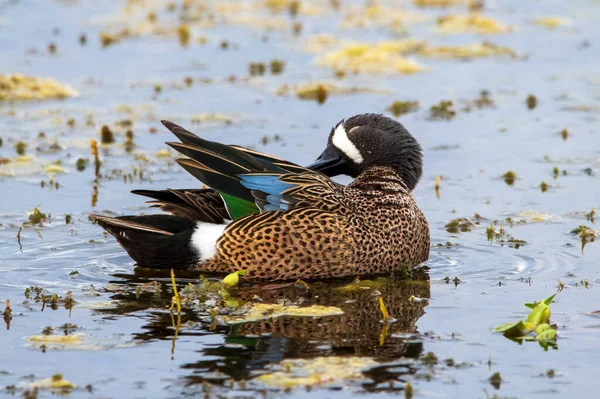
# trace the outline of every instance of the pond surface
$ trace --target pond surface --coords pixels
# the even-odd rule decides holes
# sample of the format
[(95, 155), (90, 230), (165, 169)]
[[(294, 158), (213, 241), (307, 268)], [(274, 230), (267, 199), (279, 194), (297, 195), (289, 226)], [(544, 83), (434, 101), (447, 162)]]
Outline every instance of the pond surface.
[[(0, 397), (20, 397), (32, 389), (30, 383), (60, 373), (77, 388), (67, 390), (72, 398), (156, 398), (200, 395), (230, 397), (279, 397), (409, 396), (427, 398), (510, 398), (595, 397), (599, 389), (600, 305), (600, 245), (594, 239), (595, 220), (592, 210), (600, 206), (600, 66), (598, 62), (600, 2), (594, 0), (483, 2), (482, 15), (495, 19), (468, 29), (448, 27), (440, 17), (471, 12), (462, 1), (447, 7), (416, 7), (412, 2), (310, 1), (260, 1), (250, 2), (186, 1), (182, 4), (148, 0), (101, 2), (79, 0), (34, 2), (14, 0), (0, 3), (0, 73), (52, 78), (78, 91), (78, 96), (55, 100), (0, 102), (0, 305), (9, 300), (12, 313), (0, 335)], [(429, 221), (432, 238), (430, 261), (409, 280), (313, 283), (266, 291), (244, 285), (232, 295), (240, 302), (262, 300), (267, 303), (337, 307), (344, 313), (315, 317), (288, 316), (235, 324), (220, 322), (208, 311), (214, 299), (183, 309), (180, 329), (176, 329), (168, 309), (173, 295), (170, 275), (137, 268), (115, 240), (87, 221), (87, 213), (132, 214), (152, 212), (130, 189), (196, 188), (200, 184), (178, 166), (164, 142), (174, 139), (158, 120), (169, 119), (208, 139), (247, 146), (302, 164), (309, 163), (323, 150), (330, 128), (341, 119), (362, 112), (386, 112), (394, 101), (418, 101), (419, 108), (398, 118), (418, 138), (425, 151), (425, 173), (413, 195)], [(561, 289), (550, 309), (559, 334), (554, 345), (512, 341), (493, 331), (496, 326), (526, 318), (528, 311), (522, 304), (548, 297)], [(330, 53), (353, 43), (396, 42), (409, 39), (422, 41), (403, 58), (399, 50), (340, 60)], [(96, 176), (89, 140), (99, 140), (104, 124), (115, 134), (115, 144), (100, 145), (101, 168)], [(31, 285), (65, 298), (69, 290), (75, 303), (44, 303), (24, 293)], [(456, 49), (463, 44), (496, 49), (479, 57), (456, 57)], [(448, 99), (453, 102), (448, 118), (433, 118), (430, 108)], [(70, 336), (70, 343), (34, 342), (41, 336)], [(39, 206), (47, 220), (30, 224), (28, 212)], [(176, 276), (179, 287), (200, 282), (194, 274)], [(383, 323), (378, 298), (382, 298), (395, 322)], [(300, 384), (282, 383), (288, 374), (305, 376)], [(316, 93), (306, 94), (298, 85), (318, 82)], [(587, 226), (588, 240), (570, 232), (582, 225)], [(458, 229), (447, 228), (449, 221), (465, 217)], [(39, 397), (48, 397), (61, 392), (41, 388)], [(27, 144), (21, 159), (16, 150), (19, 141)], [(134, 139), (127, 144), (126, 131), (132, 129)], [(490, 383), (493, 374), (500, 373), (501, 382)], [(450, 46), (445, 58), (439, 46)]]

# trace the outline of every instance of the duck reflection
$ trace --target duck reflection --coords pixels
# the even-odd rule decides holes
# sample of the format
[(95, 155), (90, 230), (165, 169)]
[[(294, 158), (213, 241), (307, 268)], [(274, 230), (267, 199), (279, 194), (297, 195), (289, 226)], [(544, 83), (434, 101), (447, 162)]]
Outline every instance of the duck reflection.
[[(417, 331), (417, 322), (424, 313), (430, 296), (430, 285), (426, 269), (414, 271), (411, 279), (377, 278), (359, 281), (315, 282), (308, 285), (296, 284), (277, 286), (253, 286), (240, 288), (234, 293), (238, 300), (264, 303), (305, 306), (318, 305), (339, 307), (344, 314), (315, 317), (283, 316), (229, 325), (223, 323), (212, 326), (206, 312), (195, 309), (183, 309), (179, 337), (218, 334), (224, 335), (224, 344), (204, 347), (199, 351), (203, 360), (182, 365), (183, 369), (191, 370), (191, 374), (184, 378), (190, 384), (207, 382), (220, 385), (231, 379), (238, 381), (248, 380), (269, 365), (286, 359), (328, 356), (362, 356), (384, 361), (403, 359), (417, 359), (423, 351), (423, 344)], [(118, 303), (116, 307), (98, 311), (107, 314), (126, 314), (145, 310), (151, 317), (141, 331), (134, 334), (135, 340), (173, 339), (175, 331), (170, 313), (164, 311), (171, 301), (172, 293), (169, 280), (165, 275), (137, 268), (135, 275), (115, 275), (122, 280), (113, 281), (113, 286), (121, 287), (110, 297)], [(176, 282), (198, 284), (197, 276), (178, 274)], [(384, 323), (379, 300), (381, 296), (393, 321)], [(161, 288), (151, 291), (149, 281), (162, 281)]]

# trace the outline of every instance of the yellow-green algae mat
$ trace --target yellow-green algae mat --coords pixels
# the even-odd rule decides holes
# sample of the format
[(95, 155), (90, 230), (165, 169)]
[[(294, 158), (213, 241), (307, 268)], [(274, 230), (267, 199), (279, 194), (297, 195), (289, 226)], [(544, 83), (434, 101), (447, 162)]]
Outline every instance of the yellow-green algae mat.
[(50, 78), (44, 78), (28, 76), (21, 74), (4, 75), (0, 73), (0, 100), (13, 101), (40, 100), (56, 98), (61, 99), (78, 95), (77, 91), (70, 87), (60, 83)]
[(379, 364), (370, 358), (358, 357), (341, 357), (333, 356), (331, 357), (319, 357), (312, 359), (295, 359), (282, 361), (278, 366), (281, 370), (259, 376), (254, 380), (272, 387), (287, 389), (299, 386), (311, 386), (365, 378), (361, 372)]

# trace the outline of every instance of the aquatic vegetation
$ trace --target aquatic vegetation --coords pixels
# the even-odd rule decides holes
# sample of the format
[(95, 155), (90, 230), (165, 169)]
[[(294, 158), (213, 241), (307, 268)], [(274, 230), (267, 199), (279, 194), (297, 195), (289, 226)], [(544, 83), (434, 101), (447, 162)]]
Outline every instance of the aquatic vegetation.
[(413, 4), (414, 4), (419, 7), (448, 7), (456, 5), (464, 4), (468, 1), (464, 0), (412, 0)]
[(225, 125), (229, 125), (233, 123), (232, 117), (224, 114), (216, 113), (199, 113), (193, 115), (191, 119), (191, 123), (196, 124), (200, 124), (219, 125), (223, 124)]
[(570, 235), (571, 234), (579, 238), (581, 242), (581, 249), (583, 254), (585, 245), (590, 242), (595, 242), (596, 238), (598, 238), (600, 234), (598, 231), (584, 225), (580, 225), (570, 231)]
[(386, 110), (393, 114), (396, 117), (398, 117), (408, 113), (415, 112), (419, 109), (419, 105), (417, 101), (394, 101)]
[(481, 58), (495, 56), (506, 56), (512, 58), (516, 58), (517, 56), (516, 52), (508, 47), (496, 45), (490, 42), (484, 41), (485, 42), (450, 46), (449, 45), (441, 46), (425, 46), (418, 51), (418, 55), (425, 57), (431, 57), (449, 59), (468, 59)]
[(410, 59), (404, 57), (403, 55), (416, 52), (426, 44), (421, 41), (410, 39), (404, 39), (403, 40), (375, 43), (377, 44), (360, 43), (348, 45), (337, 51), (329, 52), (316, 60), (317, 65), (331, 68), (337, 71), (343, 71), (349, 73), (366, 73), (373, 74), (386, 73), (390, 74), (392, 73), (409, 74), (424, 71), (425, 67)]
[(250, 76), (259, 76), (264, 75), (266, 71), (266, 67), (264, 63), (256, 63), (253, 62), (249, 63), (249, 72)]
[(325, 82), (311, 82), (309, 83), (303, 83), (295, 85), (284, 85), (279, 88), (276, 93), (278, 95), (288, 95), (292, 94), (303, 100), (315, 100), (320, 104), (324, 103), (329, 96), (333, 94), (348, 94), (366, 92), (381, 92), (373, 88), (365, 87), (346, 87), (331, 83)]
[(179, 43), (180, 41), (181, 46), (186, 47), (189, 43), (191, 38), (191, 34), (190, 29), (187, 24), (182, 24), (177, 28), (177, 32)]
[(28, 76), (21, 74), (14, 74), (10, 75), (0, 74), (0, 101), (22, 101), (33, 100), (62, 99), (79, 95), (72, 87), (60, 83), (51, 78), (44, 78)]
[(325, 306), (315, 305), (304, 307), (293, 305), (285, 305), (262, 303), (258, 303), (254, 304), (250, 303), (245, 305), (240, 309), (230, 315), (223, 316), (223, 322), (227, 324), (236, 324), (276, 318), (284, 316), (305, 317), (312, 317), (333, 316), (340, 315), (344, 313), (340, 308), (331, 306)]
[(396, 33), (406, 33), (406, 25), (422, 22), (427, 19), (423, 14), (412, 12), (408, 12), (397, 6), (389, 6), (379, 3), (368, 4), (366, 7), (358, 6), (351, 6), (345, 7), (346, 12), (340, 28), (347, 29), (353, 29), (380, 28), (385, 27), (390, 29)]
[(103, 125), (101, 129), (101, 143), (104, 144), (111, 144), (115, 142), (114, 134), (110, 128), (106, 125)]
[(489, 17), (476, 13), (463, 15), (459, 14), (452, 14), (444, 16), (438, 18), (437, 23), (438, 27), (438, 31), (445, 33), (465, 33), (467, 32), (483, 34), (494, 34), (510, 32), (511, 28)]
[(547, 298), (533, 303), (527, 303), (524, 305), (532, 310), (526, 319), (527, 320), (508, 323), (495, 328), (494, 331), (501, 333), (506, 337), (521, 343), (523, 340), (528, 341), (537, 341), (546, 351), (548, 347), (556, 348), (556, 326), (549, 325), (551, 313), (550, 305), (556, 294), (554, 294)]
[(366, 378), (362, 372), (379, 364), (371, 358), (363, 357), (347, 357), (329, 356), (327, 357), (317, 357), (313, 359), (291, 359), (282, 361), (277, 367), (282, 371), (277, 371), (259, 376), (253, 380), (271, 387), (283, 389), (288, 389), (296, 387), (308, 387), (350, 380), (362, 379)]
[(445, 100), (447, 101), (442, 101), (438, 104), (430, 106), (430, 110), (429, 120), (451, 120), (456, 116), (456, 112), (453, 107), (454, 107), (453, 101), (449, 100)]
[(529, 94), (526, 99), (526, 104), (528, 109), (530, 110), (535, 109), (538, 103), (537, 97), (531, 94)]
[(33, 210), (28, 213), (28, 218), (30, 223), (35, 225), (40, 223), (44, 221), (48, 218), (46, 214), (41, 212), (39, 208), (40, 207), (35, 207)]
[(546, 192), (548, 190), (549, 186), (546, 182), (543, 181), (541, 182), (539, 187), (540, 187), (542, 193)]
[(56, 374), (52, 376), (52, 377), (40, 380), (35, 381), (29, 384), (30, 387), (36, 389), (44, 389), (57, 390), (63, 393), (67, 393), (72, 390), (77, 388), (77, 386), (69, 381), (64, 379), (62, 374)]
[(224, 278), (223, 278), (222, 282), (225, 286), (230, 287), (235, 287), (238, 285), (240, 276), (243, 276), (247, 273), (243, 270), (239, 271), (237, 271), (229, 274)]
[(274, 59), (269, 64), (271, 72), (274, 75), (278, 75), (282, 73), (283, 73), (285, 65), (285, 61)]
[(504, 180), (507, 185), (512, 186), (518, 177), (515, 171), (511, 170), (510, 170), (501, 176)]
[(499, 372), (495, 372), (489, 379), (490, 384), (496, 389), (500, 389), (501, 384), (502, 380), (501, 376)]
[(569, 133), (567, 129), (564, 129), (559, 133), (563, 140), (566, 141), (569, 136)]
[(548, 17), (540, 17), (533, 19), (533, 23), (548, 29), (555, 29), (561, 27), (569, 27), (572, 25), (572, 21), (569, 18), (557, 16), (552, 16)]
[(469, 101), (466, 101), (466, 104), (463, 110), (465, 112), (470, 112), (474, 108), (480, 109), (487, 108), (495, 108), (495, 104), (491, 97), (490, 93), (486, 90), (481, 90), (479, 97)]
[(446, 231), (451, 233), (468, 232), (472, 230), (475, 226), (475, 223), (471, 221), (466, 218), (458, 218), (452, 220), (445, 225)]

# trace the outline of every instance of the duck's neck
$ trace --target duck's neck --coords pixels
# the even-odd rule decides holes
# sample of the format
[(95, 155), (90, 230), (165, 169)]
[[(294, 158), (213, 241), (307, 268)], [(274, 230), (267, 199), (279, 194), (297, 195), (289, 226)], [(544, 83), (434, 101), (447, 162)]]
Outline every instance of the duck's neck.
[(382, 166), (375, 166), (364, 171), (347, 187), (350, 188), (372, 192), (380, 192), (384, 194), (390, 194), (394, 193), (403, 194), (409, 194), (410, 192), (409, 188), (394, 168)]

